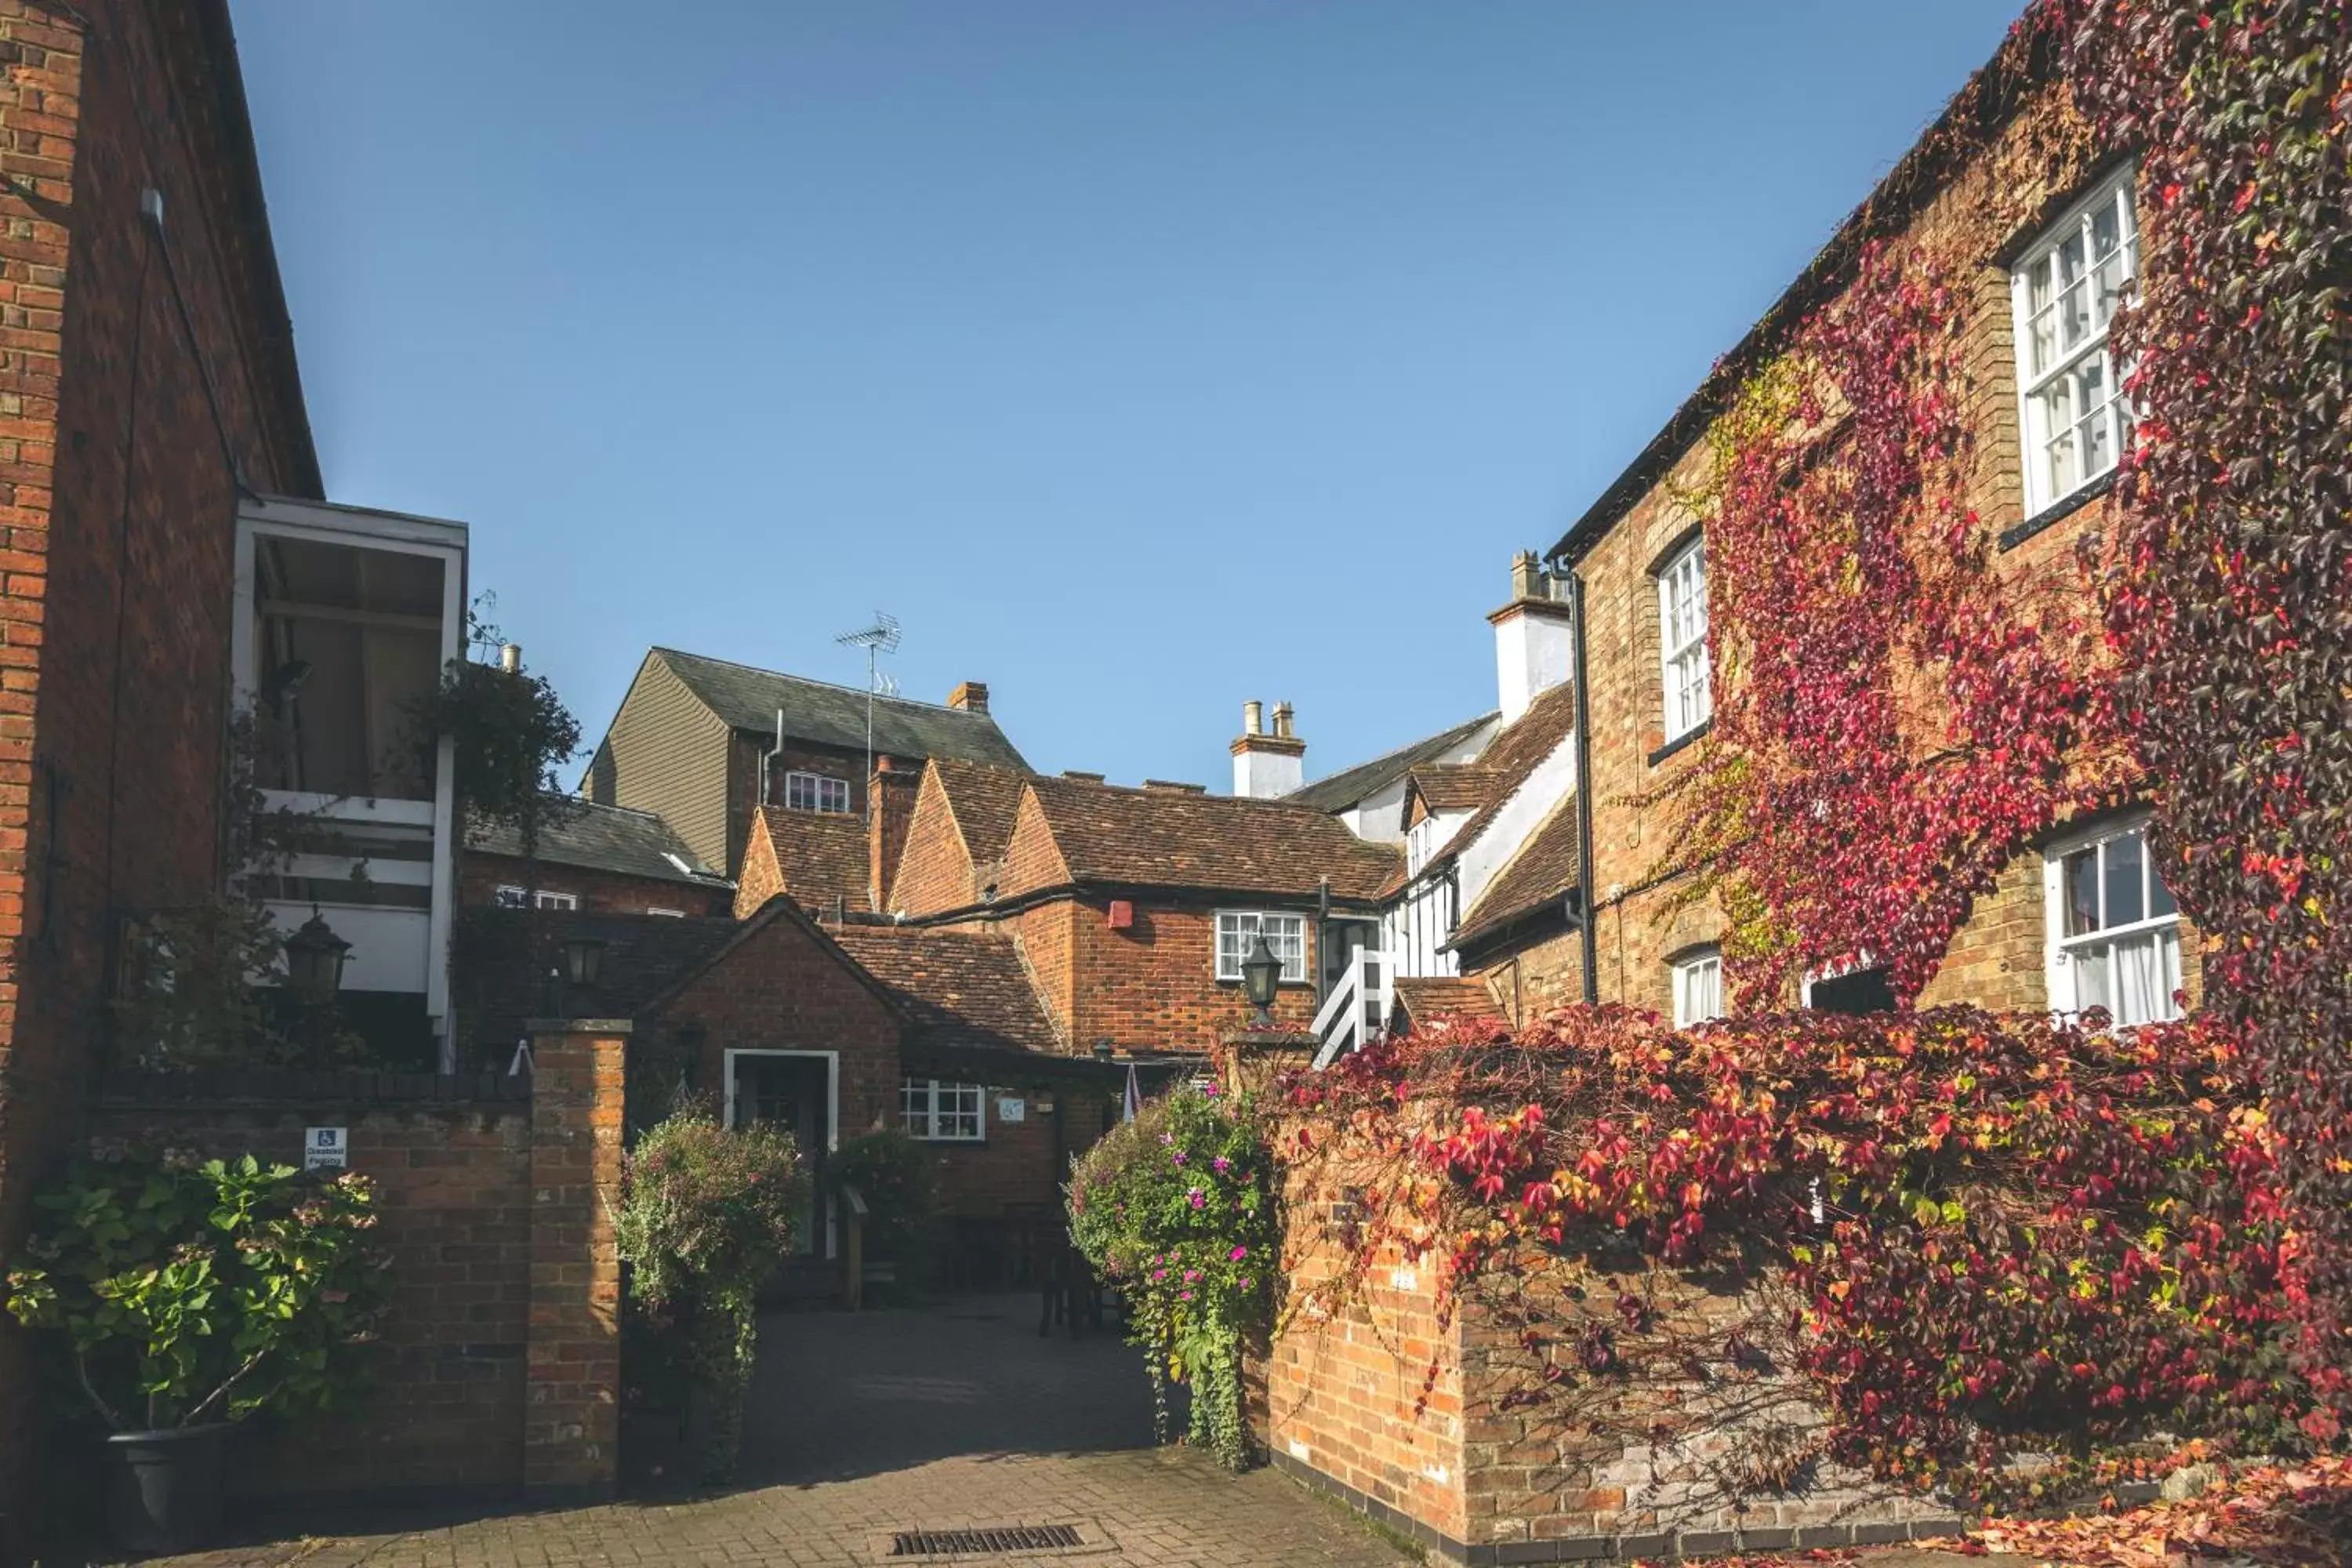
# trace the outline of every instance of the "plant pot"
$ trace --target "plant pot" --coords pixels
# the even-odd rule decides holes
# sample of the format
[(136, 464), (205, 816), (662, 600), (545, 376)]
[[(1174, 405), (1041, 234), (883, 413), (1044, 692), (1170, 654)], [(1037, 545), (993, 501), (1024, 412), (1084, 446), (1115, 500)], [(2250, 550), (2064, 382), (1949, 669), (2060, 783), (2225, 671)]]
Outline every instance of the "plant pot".
[(110, 1452), (107, 1504), (107, 1529), (116, 1545), (132, 1552), (162, 1553), (184, 1552), (205, 1544), (219, 1525), (222, 1510), (224, 1440), (232, 1428), (229, 1424), (212, 1424), (194, 1427), (116, 1434), (105, 1439)]

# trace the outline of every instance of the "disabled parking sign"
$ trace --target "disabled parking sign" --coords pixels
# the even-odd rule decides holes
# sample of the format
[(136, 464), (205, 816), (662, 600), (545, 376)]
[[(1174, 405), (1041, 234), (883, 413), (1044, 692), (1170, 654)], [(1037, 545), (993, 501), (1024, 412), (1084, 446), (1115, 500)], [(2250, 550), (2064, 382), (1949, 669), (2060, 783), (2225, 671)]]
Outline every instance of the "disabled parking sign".
[(305, 1170), (342, 1169), (347, 1167), (347, 1130), (342, 1127), (310, 1127), (305, 1132)]

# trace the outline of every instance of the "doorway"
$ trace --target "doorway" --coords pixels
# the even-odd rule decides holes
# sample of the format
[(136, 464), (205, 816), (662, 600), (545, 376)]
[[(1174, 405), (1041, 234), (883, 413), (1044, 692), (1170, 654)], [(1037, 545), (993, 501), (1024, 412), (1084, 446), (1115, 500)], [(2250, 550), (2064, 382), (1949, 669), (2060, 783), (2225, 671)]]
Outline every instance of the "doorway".
[(810, 1194), (799, 1231), (798, 1257), (831, 1258), (835, 1253), (833, 1216), (824, 1181), (826, 1156), (837, 1135), (838, 1054), (834, 1052), (753, 1049), (726, 1050), (725, 1121), (730, 1129), (772, 1125), (789, 1133), (801, 1150), (810, 1179)]
[(1378, 921), (1334, 919), (1322, 921), (1318, 942), (1319, 975), (1318, 1002), (1328, 997), (1345, 982), (1357, 953), (1363, 951), (1381, 951), (1381, 929)]

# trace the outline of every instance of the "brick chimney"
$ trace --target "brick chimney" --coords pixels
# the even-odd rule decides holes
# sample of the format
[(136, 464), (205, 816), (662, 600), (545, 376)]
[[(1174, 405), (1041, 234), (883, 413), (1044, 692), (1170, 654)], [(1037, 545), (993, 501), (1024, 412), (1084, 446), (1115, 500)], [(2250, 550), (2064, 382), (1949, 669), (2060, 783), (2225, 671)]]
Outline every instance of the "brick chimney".
[(1273, 727), (1268, 731), (1264, 722), (1265, 706), (1261, 700), (1245, 701), (1244, 733), (1231, 743), (1234, 763), (1234, 794), (1237, 796), (1273, 798), (1291, 793), (1303, 785), (1303, 756), (1306, 744), (1292, 733), (1292, 709), (1287, 702), (1277, 703), (1273, 710)]
[(985, 682), (965, 681), (958, 684), (947, 698), (947, 706), (952, 709), (982, 714), (989, 713), (989, 689)]
[(869, 786), (869, 891), (872, 909), (878, 912), (888, 910), (897, 871), (919, 790), (922, 773), (901, 764), (888, 756), (877, 756)]
[(1511, 601), (1487, 616), (1496, 630), (1499, 703), (1503, 724), (1516, 723), (1540, 693), (1568, 682), (1572, 673), (1572, 615), (1564, 581), (1543, 572), (1534, 552), (1522, 551), (1513, 559)]

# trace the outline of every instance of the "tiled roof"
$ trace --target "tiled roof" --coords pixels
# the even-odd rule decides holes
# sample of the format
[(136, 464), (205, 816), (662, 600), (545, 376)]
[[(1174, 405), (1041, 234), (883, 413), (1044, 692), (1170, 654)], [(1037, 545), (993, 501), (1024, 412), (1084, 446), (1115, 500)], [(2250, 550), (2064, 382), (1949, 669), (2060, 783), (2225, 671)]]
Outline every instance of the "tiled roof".
[[(539, 830), (537, 857), (544, 862), (707, 887), (726, 887), (726, 877), (704, 865), (664, 818), (650, 812), (593, 803), (564, 795), (562, 805)], [(502, 824), (469, 824), (466, 847), (485, 853), (519, 858), (525, 854), (519, 832)]]
[(1443, 1016), (1503, 1017), (1486, 985), (1472, 977), (1440, 977), (1400, 978), (1393, 983), (1395, 996), (1413, 1023), (1424, 1025)]
[(1577, 796), (1571, 792), (1491, 879), (1464, 916), (1448, 945), (1458, 950), (1524, 914), (1562, 900), (1577, 885), (1580, 870), (1579, 848), (1580, 827)]
[(1386, 754), (1308, 784), (1283, 797), (1286, 802), (1328, 812), (1340, 811), (1389, 785), (1418, 765), (1469, 742), (1482, 729), (1495, 721), (1498, 715), (1489, 711)]
[(934, 758), (932, 764), (974, 863), (979, 864), (1001, 859), (1013, 833), (1025, 774), (960, 760)]
[[(772, 735), (779, 709), (783, 712), (787, 735), (847, 749), (866, 745), (868, 694), (862, 689), (827, 683), (656, 647), (646, 657), (662, 661), (704, 704), (734, 729)], [(1025, 773), (1027, 764), (988, 714), (898, 698), (872, 698), (873, 743), (877, 752), (908, 758), (957, 757)]]
[(1475, 814), (1454, 834), (1438, 861), (1450, 859), (1476, 840), (1532, 773), (1572, 737), (1576, 710), (1574, 686), (1563, 683), (1538, 695), (1517, 721), (1499, 732), (1479, 759), (1478, 767), (1491, 774), (1490, 791)]
[(1133, 789), (1066, 778), (1034, 777), (1026, 783), (1075, 880), (1141, 886), (1189, 887), (1312, 897), (1326, 876), (1336, 897), (1361, 900), (1375, 898), (1402, 860), (1401, 848), (1360, 840), (1335, 817), (1281, 800), (1213, 795), (1170, 789)]
[(897, 994), (915, 1021), (915, 1039), (926, 1044), (1055, 1052), (1059, 1045), (1011, 939), (947, 931), (851, 925), (828, 931), (869, 973)]
[(783, 889), (806, 910), (830, 910), (837, 898), (847, 910), (863, 911), (870, 909), (869, 835), (864, 817), (853, 814), (809, 812), (766, 805), (759, 810), (753, 831), (769, 836), (782, 879)]
[(593, 991), (569, 999), (600, 1016), (629, 1017), (730, 940), (739, 928), (732, 919), (483, 908), (458, 910), (452, 947), (452, 986), (464, 1031), (484, 1065), (504, 1067), (526, 1020), (549, 1015), (553, 1000), (549, 976), (563, 963), (564, 943), (577, 937), (602, 941), (599, 984)]
[(1489, 800), (1496, 783), (1495, 770), (1478, 763), (1423, 763), (1411, 772), (1408, 796), (1417, 792), (1433, 812), (1479, 809)]

